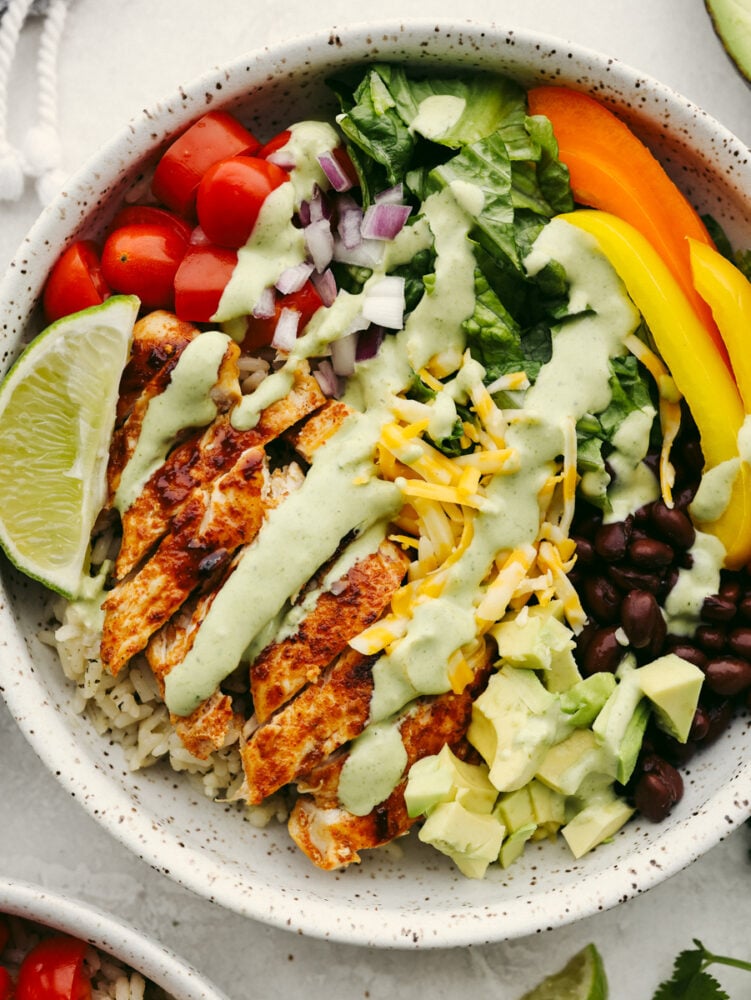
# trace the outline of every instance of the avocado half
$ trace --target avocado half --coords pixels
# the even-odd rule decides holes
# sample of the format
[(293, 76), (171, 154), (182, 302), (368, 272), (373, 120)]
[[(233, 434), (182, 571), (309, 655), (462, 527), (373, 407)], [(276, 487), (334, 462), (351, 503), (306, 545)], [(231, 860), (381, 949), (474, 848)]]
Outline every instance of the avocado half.
[(729, 57), (746, 80), (751, 84), (751, 0), (704, 0), (715, 31)]

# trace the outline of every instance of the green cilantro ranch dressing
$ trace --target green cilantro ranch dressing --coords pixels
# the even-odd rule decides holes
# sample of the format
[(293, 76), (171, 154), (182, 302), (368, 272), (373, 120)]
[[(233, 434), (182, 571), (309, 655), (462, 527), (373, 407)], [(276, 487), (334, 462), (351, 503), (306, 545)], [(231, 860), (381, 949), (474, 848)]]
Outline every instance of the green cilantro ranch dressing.
[(605, 514), (603, 519), (605, 523), (619, 522), (644, 505), (658, 499), (660, 493), (658, 480), (644, 462), (649, 446), (650, 433), (656, 412), (652, 406), (630, 412), (613, 436), (613, 450), (608, 456), (608, 461), (615, 474), (615, 481), (608, 487), (608, 498), (611, 504), (611, 510)]
[(692, 567), (680, 569), (677, 580), (668, 594), (664, 604), (664, 611), (669, 633), (692, 637), (700, 620), (700, 614), (705, 598), (718, 592), (720, 584), (720, 572), (725, 556), (724, 545), (714, 536), (697, 530), (695, 540), (690, 550)]
[(710, 469), (704, 471), (697, 491), (689, 507), (692, 518), (700, 523), (710, 523), (715, 521), (724, 513), (730, 502), (734, 482), (739, 472), (741, 463), (739, 458), (731, 458)]
[[(352, 531), (363, 531), (376, 522), (392, 517), (402, 505), (398, 487), (377, 478), (372, 461), (374, 442), (380, 434), (380, 425), (368, 415), (355, 414), (348, 419), (336, 436), (336, 444), (327, 443), (318, 450), (301, 487), (270, 512), (255, 541), (245, 550), (232, 574), (217, 593), (185, 658), (165, 678), (165, 702), (171, 712), (186, 716), (214, 692), (222, 680), (234, 669), (256, 634), (283, 609), (289, 595), (301, 589), (313, 572), (337, 550), (342, 538)], [(301, 557), (280, 559), (279, 553), (286, 550)]]
[(387, 723), (368, 726), (361, 735), (354, 740), (349, 754), (343, 765), (339, 781), (338, 792), (339, 799), (353, 815), (364, 816), (371, 812), (375, 805), (385, 800), (391, 793), (403, 775), (408, 763), (408, 757), (403, 743), (398, 725)]
[(464, 98), (446, 94), (447, 95), (432, 95), (425, 98), (419, 103), (417, 116), (413, 119), (410, 127), (412, 131), (418, 132), (425, 137), (432, 140), (439, 140), (455, 126), (465, 112), (466, 102)]
[(340, 143), (331, 125), (322, 122), (308, 121), (292, 125), (290, 138), (284, 149), (294, 163), (289, 180), (271, 192), (264, 202), (249, 240), (238, 252), (237, 264), (222, 295), (213, 321), (220, 322), (251, 313), (265, 288), (275, 285), (283, 271), (304, 261), (307, 254), (303, 230), (292, 223), (293, 214), (302, 201), (311, 197), (315, 184), (324, 189), (329, 186), (317, 157)]
[(122, 514), (133, 503), (154, 471), (162, 465), (179, 432), (187, 428), (205, 426), (212, 422), (217, 414), (217, 408), (211, 397), (211, 391), (217, 380), (219, 367), (225, 354), (230, 339), (226, 334), (216, 330), (204, 332), (185, 347), (171, 375), (170, 381), (164, 392), (149, 401), (135, 450), (123, 470), (113, 504)]

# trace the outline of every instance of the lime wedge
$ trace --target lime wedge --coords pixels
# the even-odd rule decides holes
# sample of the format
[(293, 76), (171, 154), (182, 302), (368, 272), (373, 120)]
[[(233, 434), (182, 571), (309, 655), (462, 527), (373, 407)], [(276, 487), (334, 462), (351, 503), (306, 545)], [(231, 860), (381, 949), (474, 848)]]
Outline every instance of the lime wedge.
[(106, 471), (110, 440), (113, 430), (120, 377), (128, 356), (131, 338), (140, 303), (135, 296), (112, 296), (102, 304), (62, 318), (49, 326), (28, 345), (0, 385), (0, 543), (18, 569), (68, 597), (79, 595), (88, 558), (90, 533), (106, 497)]
[(524, 994), (521, 1000), (608, 1000), (608, 985), (601, 958), (594, 944), (589, 944), (571, 958), (564, 968), (548, 977), (532, 990)]

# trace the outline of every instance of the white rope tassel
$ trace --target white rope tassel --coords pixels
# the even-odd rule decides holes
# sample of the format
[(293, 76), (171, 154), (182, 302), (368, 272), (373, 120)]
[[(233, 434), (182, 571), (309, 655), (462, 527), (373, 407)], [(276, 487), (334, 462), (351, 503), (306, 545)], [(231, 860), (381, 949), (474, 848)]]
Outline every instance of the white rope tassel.
[(10, 0), (0, 23), (0, 200), (16, 201), (22, 196), (24, 184), (24, 171), (20, 154), (10, 143), (7, 136), (8, 96), (8, 87), (11, 70), (21, 30), (31, 6), (32, 0)]
[(36, 178), (36, 190), (40, 201), (45, 205), (56, 194), (62, 185), (66, 175), (62, 168), (62, 150), (58, 127), (58, 94), (57, 63), (60, 43), (68, 8), (68, 0), (51, 0), (47, 9), (41, 36), (37, 64), (39, 90), (38, 101), (38, 121), (27, 133), (23, 144), (26, 174)]

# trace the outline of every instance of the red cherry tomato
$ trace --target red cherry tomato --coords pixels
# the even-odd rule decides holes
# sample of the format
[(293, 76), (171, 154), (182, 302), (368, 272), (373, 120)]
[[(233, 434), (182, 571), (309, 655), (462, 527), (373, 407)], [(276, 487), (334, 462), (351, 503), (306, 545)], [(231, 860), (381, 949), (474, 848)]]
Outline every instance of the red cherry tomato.
[(132, 224), (116, 230), (107, 238), (102, 253), (102, 269), (105, 279), (113, 290), (126, 294), (133, 294), (139, 297), (143, 306), (150, 309), (171, 308), (174, 300), (174, 277), (187, 248), (187, 242), (172, 229), (166, 226), (142, 224)]
[(255, 155), (260, 158), (265, 158), (283, 148), (289, 141), (292, 134), (290, 130), (284, 130), (276, 135), (260, 148)]
[(4, 967), (0, 965), (0, 1000), (12, 1000), (13, 994), (13, 983), (9, 971)]
[(199, 223), (210, 241), (218, 245), (237, 248), (245, 244), (252, 231), (261, 208), (267, 196), (288, 179), (287, 173), (275, 164), (256, 157), (236, 156), (217, 163), (206, 172), (198, 188), (196, 206)]
[(63, 253), (54, 266), (48, 278), (43, 294), (43, 308), (48, 322), (103, 302), (110, 292), (102, 273), (98, 251), (93, 241), (81, 240), (74, 243)]
[(152, 192), (158, 201), (180, 214), (188, 214), (193, 208), (196, 190), (203, 175), (209, 167), (220, 160), (242, 153), (253, 153), (261, 146), (257, 139), (233, 116), (227, 112), (218, 111), (207, 113), (171, 144), (162, 156), (156, 168), (152, 182)]
[(278, 298), (275, 307), (275, 316), (267, 318), (248, 317), (245, 337), (242, 344), (243, 350), (248, 351), (269, 345), (273, 338), (276, 326), (283, 308), (291, 309), (297, 311), (300, 315), (298, 326), (298, 332), (302, 331), (318, 308), (323, 304), (318, 293), (309, 281), (300, 290)]
[(174, 288), (175, 314), (182, 320), (192, 322), (210, 322), (217, 311), (222, 294), (229, 281), (237, 262), (237, 253), (231, 249), (203, 243), (189, 247), (175, 275)]
[(91, 986), (83, 966), (83, 962), (87, 947), (85, 942), (65, 936), (54, 936), (43, 940), (28, 953), (21, 965), (16, 986), (15, 1000), (91, 1000)]
[(110, 227), (110, 232), (123, 227), (135, 224), (157, 225), (170, 227), (187, 243), (190, 239), (193, 228), (189, 222), (169, 210), (149, 205), (134, 205), (127, 205), (118, 211)]

